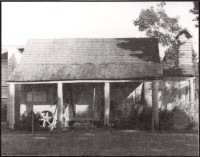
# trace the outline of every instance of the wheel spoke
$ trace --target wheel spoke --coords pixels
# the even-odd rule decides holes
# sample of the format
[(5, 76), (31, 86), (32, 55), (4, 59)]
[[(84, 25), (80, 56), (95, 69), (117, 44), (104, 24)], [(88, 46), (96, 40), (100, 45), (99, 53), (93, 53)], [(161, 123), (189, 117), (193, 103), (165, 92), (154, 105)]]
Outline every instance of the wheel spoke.
[(45, 127), (45, 123), (46, 121), (44, 119), (43, 124), (44, 129)]
[(51, 131), (53, 128), (53, 123), (52, 125), (54, 117), (52, 113), (49, 111), (44, 111), (42, 112), (41, 112), (40, 116), (41, 114), (41, 116), (39, 120), (40, 121), (42, 122), (41, 127), (45, 128), (48, 127)]
[(52, 124), (48, 121), (45, 121), (50, 125)]
[(51, 132), (53, 129), (53, 125), (52, 124), (48, 126)]
[(49, 120), (53, 118), (53, 115), (52, 117), (48, 117)]
[(44, 113), (41, 113), (42, 118), (46, 117), (45, 116)]

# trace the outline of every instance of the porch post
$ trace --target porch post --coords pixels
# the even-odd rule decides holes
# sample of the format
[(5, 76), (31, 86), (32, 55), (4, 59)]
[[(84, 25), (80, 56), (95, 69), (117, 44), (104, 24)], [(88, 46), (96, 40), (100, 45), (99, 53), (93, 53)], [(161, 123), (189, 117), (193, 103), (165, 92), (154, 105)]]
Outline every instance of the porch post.
[(19, 123), (20, 117), (20, 102), (21, 90), (21, 86), (23, 85), (19, 84), (17, 85), (15, 85), (15, 126)]
[(144, 95), (144, 102), (148, 107), (152, 106), (152, 95), (151, 97), (152, 93), (151, 82), (145, 82), (143, 83), (144, 91), (143, 89)]
[(58, 98), (57, 105), (57, 128), (60, 129), (61, 127), (62, 119), (62, 115), (63, 101), (63, 86), (62, 82), (58, 82), (57, 87), (57, 94)]
[(194, 92), (194, 88), (193, 79), (192, 77), (189, 81), (189, 85), (190, 89), (189, 91), (190, 91), (189, 97), (190, 96), (189, 98), (191, 99), (189, 99), (191, 103), (193, 100), (194, 102), (194, 95), (195, 97)]
[(15, 84), (13, 83), (12, 82), (9, 86), (9, 99), (7, 107), (7, 120), (9, 124), (9, 128), (14, 130), (15, 120)]
[(104, 87), (104, 125), (109, 127), (109, 121), (110, 107), (110, 83), (109, 82), (105, 82)]
[(159, 121), (158, 108), (158, 82), (156, 81), (157, 82), (153, 82), (152, 85), (152, 126), (153, 128), (151, 129), (157, 129), (159, 125)]

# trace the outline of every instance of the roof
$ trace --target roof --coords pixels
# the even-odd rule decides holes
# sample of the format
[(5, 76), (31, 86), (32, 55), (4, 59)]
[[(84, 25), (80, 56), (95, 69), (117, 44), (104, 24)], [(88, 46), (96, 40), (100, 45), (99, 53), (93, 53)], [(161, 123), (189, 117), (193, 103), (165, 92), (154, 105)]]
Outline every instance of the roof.
[(2, 48), (5, 49), (13, 48), (20, 49), (24, 49), (25, 47), (25, 45), (2, 45)]
[(8, 59), (8, 51), (4, 51), (1, 55), (1, 59)]
[(8, 81), (14, 82), (27, 81), (46, 81), (69, 80), (90, 80), (95, 79), (99, 80), (108, 79), (124, 79), (157, 78), (162, 76), (162, 72), (159, 55), (158, 44), (158, 40), (154, 38), (83, 38), (69, 38), (67, 39), (33, 39), (28, 41), (21, 60), (10, 77)]
[(193, 65), (187, 64), (189, 65), (180, 65), (177, 67), (169, 67), (165, 65), (163, 67), (163, 74), (164, 76), (175, 77), (194, 77), (195, 75), (195, 69), (194, 65)]
[(193, 37), (193, 34), (186, 28), (184, 28), (184, 29), (180, 31), (176, 37), (177, 40), (179, 36), (183, 34), (185, 34), (188, 39)]

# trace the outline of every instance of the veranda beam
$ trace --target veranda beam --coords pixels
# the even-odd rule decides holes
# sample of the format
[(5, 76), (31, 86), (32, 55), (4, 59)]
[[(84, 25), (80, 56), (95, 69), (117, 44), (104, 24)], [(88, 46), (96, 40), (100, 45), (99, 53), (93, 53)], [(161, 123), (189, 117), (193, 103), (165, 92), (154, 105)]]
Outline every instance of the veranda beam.
[(62, 82), (58, 82), (57, 87), (58, 100), (57, 103), (57, 128), (60, 129), (61, 129), (62, 120), (62, 116), (63, 102), (63, 83)]
[(109, 127), (110, 126), (109, 122), (110, 108), (110, 83), (109, 82), (105, 82), (104, 87), (104, 125)]
[(9, 87), (9, 102), (7, 108), (7, 120), (9, 124), (9, 128), (14, 130), (15, 120), (15, 84), (10, 84)]
[(159, 121), (158, 108), (158, 82), (153, 82), (152, 85), (152, 125), (153, 129), (158, 129), (159, 125)]
[(112, 82), (144, 82), (148, 81), (149, 82), (160, 81), (163, 79), (159, 78), (155, 78), (151, 79), (142, 79), (126, 80), (70, 80), (62, 81), (64, 80), (60, 81), (37, 81), (31, 82), (33, 81), (28, 81), (22, 82), (24, 81), (17, 82), (7, 81), (7, 84), (12, 84), (10, 83), (19, 84), (56, 84), (60, 82), (65, 83), (97, 83)]

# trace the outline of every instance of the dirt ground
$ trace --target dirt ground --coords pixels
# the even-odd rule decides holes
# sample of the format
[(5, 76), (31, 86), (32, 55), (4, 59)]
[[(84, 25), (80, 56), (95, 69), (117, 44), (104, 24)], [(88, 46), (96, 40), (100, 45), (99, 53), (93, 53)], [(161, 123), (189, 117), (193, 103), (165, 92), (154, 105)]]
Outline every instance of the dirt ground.
[(149, 131), (125, 130), (100, 130), (102, 129), (95, 130), (91, 133), (91, 129), (82, 129), (80, 130), (68, 130), (60, 132), (37, 132), (33, 134), (26, 132), (3, 132), (1, 136), (1, 151), (2, 155), (37, 155), (70, 156), (147, 156), (177, 156), (195, 156), (199, 155), (199, 134), (169, 133), (153, 133)]

